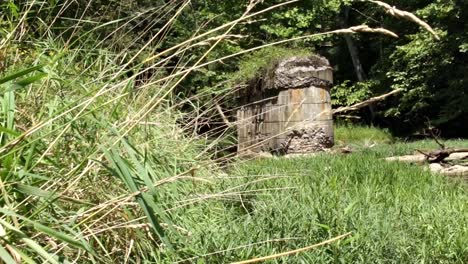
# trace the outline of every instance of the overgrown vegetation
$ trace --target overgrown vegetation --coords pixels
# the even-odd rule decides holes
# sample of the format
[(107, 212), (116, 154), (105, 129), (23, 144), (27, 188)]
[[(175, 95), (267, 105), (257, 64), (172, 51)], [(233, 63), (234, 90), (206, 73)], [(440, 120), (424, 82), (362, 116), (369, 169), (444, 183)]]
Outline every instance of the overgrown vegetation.
[(232, 80), (233, 84), (240, 83), (244, 83), (252, 79), (259, 73), (272, 67), (276, 64), (282, 59), (283, 59), (295, 56), (311, 56), (312, 54), (310, 50), (294, 48), (287, 48), (272, 46), (274, 47), (268, 47), (252, 53), (246, 56), (245, 57), (238, 67), (239, 71), (235, 72), (230, 79)]
[[(467, 262), (467, 192), (465, 183), (440, 177), (404, 164), (386, 164), (379, 159), (384, 156), (405, 153), (416, 146), (403, 144), (383, 146), (393, 140), (387, 131), (352, 126), (337, 128), (337, 139), (342, 144), (360, 144), (365, 149), (377, 142), (377, 147), (352, 156), (321, 155), (313, 159), (254, 161), (243, 164), (233, 157), (233, 128), (217, 124), (221, 112), (215, 105), (227, 102), (233, 91), (226, 83), (247, 78), (269, 63), (285, 56), (328, 52), (336, 65), (340, 82), (347, 79), (347, 64), (338, 62), (348, 52), (337, 44), (327, 51), (327, 41), (340, 41), (338, 37), (323, 35), (291, 41), (285, 39), (339, 28), (342, 9), (350, 6), (376, 16), (366, 3), (346, 1), (184, 1), (114, 1), (110, 0), (74, 1), (7, 0), (0, 5), (0, 259), (7, 263), (220, 263), (241, 260), (313, 244), (345, 232), (352, 232), (351, 236), (338, 243), (294, 257), (275, 261), (334, 262), (404, 261)], [(365, 84), (348, 83), (360, 88), (336, 98), (339, 106), (391, 87), (384, 84), (393, 78), (392, 85), (408, 89), (401, 104), (392, 101), (383, 110), (398, 118), (419, 96), (424, 107), (413, 106), (419, 114), (432, 100), (426, 77), (433, 77), (463, 95), (464, 79), (460, 77), (456, 83), (435, 74), (448, 65), (458, 73), (462, 72), (454, 51), (433, 73), (425, 63), (421, 75), (415, 76), (413, 67), (431, 55), (456, 46), (465, 55), (466, 37), (442, 34), (442, 43), (429, 43), (430, 37), (411, 28), (411, 37), (392, 44), (377, 56), (375, 43), (387, 43), (379, 37), (359, 36), (357, 43), (370, 43), (373, 56), (367, 60), (377, 76), (388, 69), (389, 75)], [(418, 0), (401, 6), (430, 11), (428, 17), (443, 7), (437, 26), (451, 29), (459, 27), (460, 1), (436, 2), (427, 6)], [(271, 47), (250, 55), (247, 51), (277, 40), (285, 40), (281, 47)], [(440, 93), (447, 105), (461, 97), (445, 97)], [(396, 64), (375, 61), (386, 56)], [(398, 78), (397, 70), (415, 79)], [(423, 52), (420, 58), (413, 49), (415, 44)], [(398, 24), (394, 29), (405, 31), (406, 24)], [(231, 120), (235, 111), (227, 109), (226, 113)], [(348, 22), (362, 22), (353, 16)], [(401, 61), (405, 69), (394, 68)], [(458, 116), (466, 111), (461, 107)]]

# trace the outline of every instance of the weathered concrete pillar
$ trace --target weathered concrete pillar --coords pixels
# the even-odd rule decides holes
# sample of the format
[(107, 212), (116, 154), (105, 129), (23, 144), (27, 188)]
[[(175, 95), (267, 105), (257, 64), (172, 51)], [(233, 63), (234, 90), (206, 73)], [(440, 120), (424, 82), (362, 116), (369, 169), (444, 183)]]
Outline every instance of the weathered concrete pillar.
[(324, 57), (312, 56), (310, 57), (294, 57), (283, 60), (258, 74), (256, 78), (250, 80), (249, 85), (239, 93), (239, 103), (243, 106), (237, 111), (239, 152), (250, 150), (255, 152), (266, 151), (286, 154), (291, 153), (309, 153), (319, 151), (332, 146), (334, 141), (330, 93), (330, 89), (333, 79), (333, 73), (328, 61)]

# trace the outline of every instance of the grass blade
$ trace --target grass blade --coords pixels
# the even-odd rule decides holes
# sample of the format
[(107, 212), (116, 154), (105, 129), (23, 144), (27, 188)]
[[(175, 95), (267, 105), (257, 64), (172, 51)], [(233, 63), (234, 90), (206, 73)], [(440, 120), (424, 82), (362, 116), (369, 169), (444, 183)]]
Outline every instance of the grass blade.
[(15, 83), (15, 84), (20, 86), (23, 87), (33, 83), (40, 80), (46, 76), (48, 75), (45, 73), (39, 73), (30, 77), (25, 78)]
[[(122, 158), (117, 150), (113, 146), (110, 151), (105, 151), (106, 156), (110, 163), (111, 163), (110, 172), (115, 174), (126, 184), (130, 191), (134, 193), (139, 192), (139, 184), (134, 176), (133, 178), (132, 172), (134, 169), (129, 162)], [(146, 216), (149, 221), (154, 232), (167, 247), (172, 250), (173, 249), (172, 245), (166, 236), (164, 231), (159, 222), (157, 214), (155, 212), (154, 208), (151, 207), (153, 197), (147, 194), (143, 193), (136, 196), (137, 201), (143, 210)]]
[(42, 64), (40, 65), (39, 65), (32, 67), (26, 69), (15, 73), (5, 77), (1, 78), (0, 79), (0, 85), (12, 80), (13, 80), (26, 75), (30, 73), (40, 69), (44, 67), (44, 65)]
[(22, 241), (35, 251), (45, 259), (49, 262), (55, 264), (59, 264), (59, 262), (55, 259), (53, 255), (49, 253), (42, 247), (34, 241), (28, 238), (23, 238)]
[(75, 247), (83, 249), (87, 251), (91, 251), (91, 248), (87, 243), (78, 241), (72, 237), (62, 232), (60, 232), (41, 224), (38, 223), (34, 224), (35, 229), (44, 233), (59, 240)]
[[(2, 208), (0, 208), (0, 213), (3, 213), (4, 215), (13, 216), (18, 218), (30, 224), (37, 230), (68, 244), (88, 251), (92, 248), (86, 242), (82, 241), (82, 242), (78, 241), (72, 237), (64, 233), (51, 228), (32, 220), (28, 218)], [(9, 228), (17, 233), (23, 233), (18, 229), (14, 228), (11, 226)]]

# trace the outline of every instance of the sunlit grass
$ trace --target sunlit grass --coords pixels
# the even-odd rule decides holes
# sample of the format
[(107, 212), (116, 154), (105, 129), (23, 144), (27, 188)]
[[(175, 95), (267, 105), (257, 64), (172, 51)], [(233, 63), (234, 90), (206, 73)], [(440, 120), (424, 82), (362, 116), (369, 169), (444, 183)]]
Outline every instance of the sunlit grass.
[[(276, 263), (326, 263), (330, 262), (357, 263), (391, 262), (410, 263), (438, 262), (443, 263), (466, 263), (468, 259), (468, 187), (466, 182), (431, 173), (417, 166), (401, 163), (390, 163), (381, 159), (389, 155), (410, 153), (416, 148), (434, 146), (431, 142), (418, 142), (411, 144), (399, 143), (392, 145), (382, 145), (349, 155), (327, 154), (309, 158), (277, 159), (251, 161), (241, 165), (234, 165), (229, 171), (229, 176), (218, 180), (219, 195), (177, 213), (184, 227), (193, 232), (189, 240), (196, 256), (224, 249), (229, 251), (200, 258), (202, 263), (223, 263), (281, 252), (308, 246), (347, 232), (353, 232), (352, 236), (338, 243), (288, 258), (278, 259)], [(466, 141), (453, 141), (449, 144), (466, 144)], [(236, 187), (227, 193), (221, 191)], [(249, 244), (263, 241), (264, 243), (253, 245)], [(240, 244), (246, 247), (236, 249)]]
[(336, 144), (340, 145), (351, 144), (366, 144), (370, 145), (373, 144), (390, 143), (394, 141), (394, 139), (389, 131), (370, 126), (359, 125), (345, 124), (340, 124), (335, 126), (335, 140)]

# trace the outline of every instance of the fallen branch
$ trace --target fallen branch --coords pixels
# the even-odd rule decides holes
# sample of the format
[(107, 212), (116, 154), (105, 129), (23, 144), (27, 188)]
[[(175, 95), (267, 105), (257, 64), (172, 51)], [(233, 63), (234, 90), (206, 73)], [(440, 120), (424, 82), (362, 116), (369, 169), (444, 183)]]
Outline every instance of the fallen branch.
[(355, 111), (372, 104), (376, 102), (381, 101), (388, 97), (401, 92), (404, 90), (400, 89), (397, 89), (385, 94), (375, 97), (369, 99), (365, 101), (346, 107), (340, 107), (334, 110), (333, 109), (333, 114), (335, 114), (350, 111)]
[(438, 138), (432, 130), (431, 128), (429, 131), (429, 132), (433, 138), (436, 143), (438, 144), (441, 149), (446, 149), (446, 148), (445, 144), (441, 143)]
[(437, 173), (448, 176), (468, 176), (468, 166), (461, 164), (455, 164), (468, 159), (468, 151), (467, 147), (462, 149), (451, 149), (437, 150), (426, 153), (422, 151), (418, 150), (419, 154), (402, 156), (392, 157), (385, 158), (386, 161), (395, 161), (408, 162), (413, 163), (419, 165), (424, 165), (430, 163), (426, 168), (432, 172)]
[(441, 149), (428, 152), (424, 152), (420, 150), (415, 150), (418, 152), (424, 155), (426, 159), (427, 162), (432, 163), (440, 163), (442, 162), (452, 154), (457, 153), (464, 153), (468, 152), (468, 148), (463, 148), (459, 149)]
[(313, 249), (324, 245), (329, 244), (344, 238), (352, 234), (351, 232), (344, 234), (328, 240), (322, 242), (317, 244), (299, 249), (294, 250), (263, 257), (237, 262), (231, 263), (234, 264), (243, 264), (256, 263), (281, 257), (288, 256), (295, 254)]
[[(421, 164), (427, 161), (427, 153), (423, 154), (419, 152), (421, 154), (409, 155), (399, 156), (389, 157), (385, 158), (385, 160), (390, 161), (400, 161), (414, 163), (421, 163)], [(461, 151), (463, 149), (458, 149), (456, 150), (461, 150), (458, 152), (454, 152), (449, 155), (450, 156), (445, 159), (446, 161), (450, 161), (463, 160), (468, 159), (468, 151), (466, 152)]]

